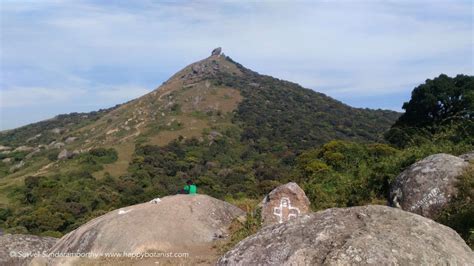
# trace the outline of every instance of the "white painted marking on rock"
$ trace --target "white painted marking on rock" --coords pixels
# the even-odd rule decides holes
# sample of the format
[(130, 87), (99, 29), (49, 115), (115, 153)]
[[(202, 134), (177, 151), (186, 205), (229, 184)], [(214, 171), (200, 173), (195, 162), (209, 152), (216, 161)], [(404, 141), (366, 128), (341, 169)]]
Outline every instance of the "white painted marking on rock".
[[(280, 200), (280, 206), (278, 207), (274, 207), (274, 212), (273, 214), (278, 217), (278, 219), (279, 223), (283, 223), (284, 219), (286, 221), (296, 217), (299, 216), (300, 212), (299, 208), (291, 206), (291, 202), (289, 198), (283, 196)], [(284, 210), (288, 208), (288, 213), (287, 217), (284, 217)]]
[(132, 209), (128, 210), (124, 210), (120, 209), (118, 212), (119, 215), (125, 214), (132, 211)]

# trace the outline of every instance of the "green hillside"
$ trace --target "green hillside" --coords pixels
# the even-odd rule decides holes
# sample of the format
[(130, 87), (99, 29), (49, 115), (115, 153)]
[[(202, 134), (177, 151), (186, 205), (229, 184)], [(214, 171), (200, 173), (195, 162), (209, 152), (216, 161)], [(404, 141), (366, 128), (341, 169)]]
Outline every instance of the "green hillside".
[(428, 140), (411, 149), (402, 150), (388, 145), (382, 138), (401, 114), (391, 111), (353, 108), (327, 96), (302, 87), (297, 84), (262, 75), (245, 68), (224, 55), (213, 55), (208, 58), (185, 67), (156, 90), (137, 99), (113, 108), (87, 114), (62, 115), (55, 119), (37, 123), (14, 130), (0, 133), (1, 156), (0, 167), (0, 226), (10, 231), (57, 236), (68, 232), (89, 220), (109, 210), (175, 193), (182, 187), (188, 178), (193, 178), (199, 187), (199, 192), (230, 201), (257, 200), (277, 185), (291, 180), (296, 181), (303, 187), (313, 203), (313, 209), (335, 206), (349, 206), (384, 201), (388, 183), (405, 167), (430, 152), (448, 152), (459, 154), (472, 148), (472, 143), (447, 139), (440, 135), (440, 142), (435, 146)]

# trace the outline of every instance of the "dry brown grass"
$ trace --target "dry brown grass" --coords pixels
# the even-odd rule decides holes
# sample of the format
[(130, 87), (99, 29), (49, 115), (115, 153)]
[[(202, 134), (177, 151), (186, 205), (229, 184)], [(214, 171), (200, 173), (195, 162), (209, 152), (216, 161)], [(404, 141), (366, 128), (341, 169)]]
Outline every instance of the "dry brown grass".
[(135, 146), (133, 142), (125, 142), (112, 147), (118, 152), (118, 158), (116, 162), (109, 164), (104, 165), (104, 169), (100, 171), (93, 173), (94, 178), (102, 178), (107, 171), (112, 177), (118, 177), (127, 173), (127, 170), (133, 154), (135, 150)]
[(171, 131), (161, 131), (156, 135), (149, 137), (148, 144), (163, 146), (178, 138), (179, 136), (183, 136), (184, 138), (188, 138), (197, 137), (201, 136), (204, 129), (209, 127), (208, 122), (203, 120), (183, 115), (178, 116), (172, 116), (182, 124), (182, 129), (175, 130)]

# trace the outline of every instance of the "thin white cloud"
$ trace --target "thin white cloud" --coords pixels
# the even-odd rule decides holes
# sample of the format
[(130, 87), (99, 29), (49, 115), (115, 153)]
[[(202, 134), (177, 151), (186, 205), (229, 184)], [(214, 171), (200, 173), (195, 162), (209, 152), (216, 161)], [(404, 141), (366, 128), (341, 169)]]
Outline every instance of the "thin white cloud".
[(113, 101), (116, 103), (120, 103), (142, 96), (147, 93), (151, 92), (151, 89), (139, 86), (133, 85), (124, 85), (122, 86), (118, 86), (110, 88), (103, 87), (96, 92), (97, 96), (108, 101)]
[(0, 108), (19, 107), (42, 106), (54, 104), (63, 104), (66, 102), (70, 102), (75, 100), (73, 99), (83, 96), (87, 91), (83, 89), (61, 89), (55, 88), (33, 87), (13, 87), (15, 88), (4, 89), (0, 90)]

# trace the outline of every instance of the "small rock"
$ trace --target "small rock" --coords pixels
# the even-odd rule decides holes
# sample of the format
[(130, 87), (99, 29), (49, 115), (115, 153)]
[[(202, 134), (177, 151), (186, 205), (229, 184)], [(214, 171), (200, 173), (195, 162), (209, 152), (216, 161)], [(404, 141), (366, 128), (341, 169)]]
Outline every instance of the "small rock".
[(25, 156), (26, 159), (29, 159), (35, 155), (39, 153), (40, 153), (41, 149), (40, 148), (36, 148), (35, 150)]
[(65, 141), (65, 143), (69, 144), (77, 140), (77, 137), (68, 137)]
[(39, 138), (42, 134), (40, 134), (42, 133), (38, 134), (26, 140), (26, 142), (30, 142)]
[(310, 202), (305, 193), (296, 183), (292, 182), (279, 186), (273, 190), (265, 197), (261, 203), (262, 209), (262, 221), (263, 225), (267, 225), (286, 222), (299, 216), (310, 212)]
[(16, 164), (10, 168), (10, 172), (14, 172), (19, 169), (23, 167), (25, 164), (25, 162), (23, 161), (21, 161), (17, 164)]
[(11, 147), (0, 145), (0, 152), (4, 151), (11, 150)]
[(223, 135), (217, 131), (214, 130), (210, 132), (208, 136), (209, 141), (210, 140), (214, 140), (218, 137), (222, 137)]
[(60, 160), (64, 160), (72, 158), (74, 155), (74, 154), (70, 152), (65, 149), (61, 151), (58, 155), (57, 159)]
[(65, 146), (65, 144), (61, 142), (54, 141), (52, 142), (48, 145), (49, 150), (50, 149), (59, 149)]
[(219, 167), (219, 163), (218, 162), (208, 161), (205, 165), (207, 169), (210, 169)]
[(258, 83), (251, 82), (250, 84), (249, 82), (249, 86), (254, 87), (258, 87), (261, 85)]
[(12, 162), (12, 158), (5, 158), (1, 161), (4, 163), (11, 163)]
[(112, 129), (106, 132), (106, 135), (109, 135), (119, 131), (119, 129), (117, 128), (113, 128), (115, 129)]
[(161, 200), (160, 198), (156, 198), (152, 200), (149, 202), (153, 204), (157, 204), (162, 201)]
[(35, 149), (33, 147), (25, 146), (21, 146), (17, 147), (14, 151), (14, 152), (21, 151), (19, 152), (24, 151), (31, 151)]
[(59, 128), (55, 128), (50, 131), (55, 134), (59, 134), (64, 131), (62, 130), (64, 129)]

